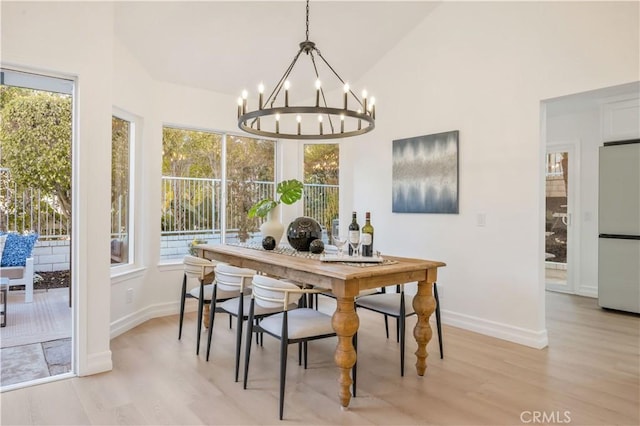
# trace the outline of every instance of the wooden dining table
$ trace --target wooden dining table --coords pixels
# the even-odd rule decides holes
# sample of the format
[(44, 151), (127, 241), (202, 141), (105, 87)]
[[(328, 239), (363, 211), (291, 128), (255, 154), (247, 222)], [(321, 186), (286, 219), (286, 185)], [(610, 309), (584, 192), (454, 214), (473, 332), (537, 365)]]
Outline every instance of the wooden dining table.
[(199, 257), (224, 262), (234, 266), (252, 269), (269, 275), (331, 290), (338, 301), (332, 319), (332, 324), (338, 338), (334, 361), (340, 370), (339, 381), (339, 397), (342, 407), (348, 407), (351, 399), (350, 387), (352, 383), (351, 370), (356, 361), (356, 352), (353, 345), (353, 337), (359, 327), (359, 319), (355, 309), (354, 298), (363, 290), (404, 283), (417, 282), (417, 293), (413, 299), (412, 305), (417, 315), (417, 323), (412, 332), (419, 348), (415, 351), (417, 375), (424, 376), (427, 365), (426, 360), (428, 355), (426, 347), (432, 336), (429, 319), (436, 306), (432, 291), (433, 284), (437, 279), (438, 268), (446, 266), (444, 262), (382, 255), (384, 262), (379, 264), (332, 262), (323, 262), (318, 257), (304, 253), (265, 251), (259, 245), (200, 245), (196, 246)]

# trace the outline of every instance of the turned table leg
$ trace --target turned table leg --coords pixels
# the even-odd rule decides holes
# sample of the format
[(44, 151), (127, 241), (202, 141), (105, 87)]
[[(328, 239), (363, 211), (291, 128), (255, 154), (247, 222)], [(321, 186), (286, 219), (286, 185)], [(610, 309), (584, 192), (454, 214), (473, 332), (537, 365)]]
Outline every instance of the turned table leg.
[(332, 319), (332, 326), (338, 337), (338, 341), (334, 357), (335, 363), (340, 369), (339, 383), (340, 387), (339, 396), (342, 407), (348, 407), (351, 397), (350, 387), (352, 383), (351, 370), (356, 361), (356, 352), (353, 345), (353, 337), (357, 331), (359, 326), (359, 319), (355, 310), (354, 301), (354, 297), (337, 297), (337, 307)]
[(415, 364), (418, 375), (423, 376), (427, 368), (426, 359), (428, 355), (426, 347), (432, 336), (432, 330), (429, 322), (429, 318), (435, 310), (436, 303), (432, 293), (433, 282), (422, 281), (418, 283), (418, 291), (414, 298), (412, 303), (418, 319), (413, 333), (419, 349), (415, 352), (417, 359)]

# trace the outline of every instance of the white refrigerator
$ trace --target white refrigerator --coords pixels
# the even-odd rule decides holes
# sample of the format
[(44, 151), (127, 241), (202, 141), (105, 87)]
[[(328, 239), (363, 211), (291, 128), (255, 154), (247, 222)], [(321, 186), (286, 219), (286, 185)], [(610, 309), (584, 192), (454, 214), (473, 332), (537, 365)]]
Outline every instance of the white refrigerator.
[(599, 150), (599, 202), (598, 289), (599, 305), (604, 308), (640, 313), (640, 140), (629, 140), (631, 141), (607, 142)]

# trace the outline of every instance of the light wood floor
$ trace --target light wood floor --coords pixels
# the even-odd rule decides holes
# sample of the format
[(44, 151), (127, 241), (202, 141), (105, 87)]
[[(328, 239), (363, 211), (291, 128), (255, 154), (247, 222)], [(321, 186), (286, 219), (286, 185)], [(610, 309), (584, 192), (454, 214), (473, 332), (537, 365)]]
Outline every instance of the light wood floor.
[[(352, 400), (349, 411), (340, 411), (337, 395), (337, 372), (333, 365), (334, 341), (310, 343), (309, 370), (297, 366), (297, 350), (290, 350), (284, 422), (294, 424), (424, 424), (487, 425), (532, 423), (532, 411), (545, 412), (549, 423), (569, 423), (575, 425), (638, 425), (640, 421), (639, 405), (640, 321), (638, 316), (608, 312), (597, 308), (597, 300), (555, 293), (547, 293), (547, 322), (550, 344), (545, 350), (536, 350), (451, 327), (444, 327), (445, 359), (439, 360), (436, 335), (429, 346), (428, 370), (425, 377), (416, 377), (413, 365), (414, 343), (408, 337), (407, 372), (403, 379), (399, 374), (399, 349), (394, 339), (386, 340), (381, 316), (364, 311), (360, 312), (358, 397)], [(1, 399), (1, 424), (278, 424), (278, 345), (266, 335), (264, 348), (254, 349), (248, 391), (232, 379), (234, 331), (228, 330), (225, 316), (217, 318), (211, 362), (205, 362), (203, 354), (195, 356), (195, 319), (191, 315), (186, 322), (182, 341), (177, 341), (177, 316), (171, 316), (150, 321), (112, 340), (113, 372), (87, 377), (70, 379), (3, 393)], [(332, 300), (323, 298), (322, 309), (331, 311)]]

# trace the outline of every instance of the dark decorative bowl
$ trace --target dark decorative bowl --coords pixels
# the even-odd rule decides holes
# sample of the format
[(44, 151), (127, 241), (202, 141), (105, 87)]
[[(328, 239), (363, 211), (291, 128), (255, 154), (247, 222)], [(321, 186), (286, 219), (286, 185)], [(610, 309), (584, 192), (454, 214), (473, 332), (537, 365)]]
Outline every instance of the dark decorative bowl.
[(309, 251), (309, 249), (311, 242), (322, 237), (322, 230), (317, 221), (309, 217), (298, 217), (289, 224), (287, 231), (287, 238), (291, 246), (298, 251)]

